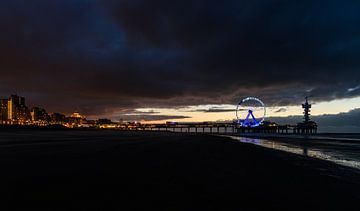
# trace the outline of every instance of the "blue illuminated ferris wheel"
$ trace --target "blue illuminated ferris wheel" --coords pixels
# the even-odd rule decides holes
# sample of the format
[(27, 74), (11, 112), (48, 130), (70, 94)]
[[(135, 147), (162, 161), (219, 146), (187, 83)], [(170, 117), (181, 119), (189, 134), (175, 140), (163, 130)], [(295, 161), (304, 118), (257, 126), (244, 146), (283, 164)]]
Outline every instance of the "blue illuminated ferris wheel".
[(261, 125), (265, 118), (266, 114), (266, 109), (264, 104), (260, 99), (253, 97), (248, 97), (242, 100), (241, 100), (237, 106), (236, 111), (237, 123), (242, 127), (257, 127)]

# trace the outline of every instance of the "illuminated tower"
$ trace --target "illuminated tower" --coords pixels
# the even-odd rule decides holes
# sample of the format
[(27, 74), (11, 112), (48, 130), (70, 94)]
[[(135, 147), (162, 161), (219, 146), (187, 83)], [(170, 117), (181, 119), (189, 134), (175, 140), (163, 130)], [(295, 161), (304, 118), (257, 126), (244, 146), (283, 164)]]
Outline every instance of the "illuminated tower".
[(15, 104), (14, 99), (10, 98), (8, 101), (8, 107), (7, 112), (8, 110), (8, 115), (7, 115), (9, 120), (11, 120), (15, 119)]
[(304, 123), (309, 123), (310, 119), (310, 112), (311, 104), (308, 103), (308, 96), (306, 96), (305, 99), (306, 100), (304, 104), (302, 104), (302, 108), (304, 109)]

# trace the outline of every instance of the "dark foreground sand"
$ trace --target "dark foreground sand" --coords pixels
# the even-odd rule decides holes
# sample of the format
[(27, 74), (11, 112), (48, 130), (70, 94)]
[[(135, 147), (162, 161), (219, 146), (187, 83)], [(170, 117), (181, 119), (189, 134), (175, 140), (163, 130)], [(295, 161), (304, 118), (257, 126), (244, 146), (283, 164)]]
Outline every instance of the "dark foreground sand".
[(212, 136), (163, 133), (127, 133), (108, 131), (18, 131), (7, 132), (1, 131), (0, 136), (0, 174), (1, 210), (17, 209), (28, 210), (35, 207), (50, 210), (183, 210), (360, 210), (360, 175), (359, 171), (343, 167), (327, 162), (263, 148), (252, 145), (239, 143), (225, 138)]

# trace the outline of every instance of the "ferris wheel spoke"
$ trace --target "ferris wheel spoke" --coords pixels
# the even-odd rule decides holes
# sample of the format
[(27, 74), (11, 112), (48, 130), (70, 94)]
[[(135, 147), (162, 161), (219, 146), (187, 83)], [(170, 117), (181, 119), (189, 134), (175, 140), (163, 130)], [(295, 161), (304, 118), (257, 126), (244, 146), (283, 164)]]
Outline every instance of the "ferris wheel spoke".
[(249, 119), (250, 115), (250, 112), (249, 112), (246, 117), (245, 121), (244, 122), (245, 125), (249, 125), (250, 123)]
[(257, 125), (258, 122), (256, 118), (254, 116), (252, 112), (250, 113), (251, 115), (253, 120)]

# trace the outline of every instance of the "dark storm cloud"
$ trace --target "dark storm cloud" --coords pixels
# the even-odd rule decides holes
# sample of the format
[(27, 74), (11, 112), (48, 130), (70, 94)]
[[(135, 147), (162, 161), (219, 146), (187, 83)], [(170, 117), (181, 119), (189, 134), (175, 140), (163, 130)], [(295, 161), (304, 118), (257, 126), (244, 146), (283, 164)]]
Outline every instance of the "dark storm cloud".
[(360, 4), (356, 1), (280, 1), (254, 0), (250, 1), (230, 0), (222, 2), (211, 0), (188, 0), (176, 1), (154, 0), (150, 1), (130, 0), (69, 0), (33, 1), (13, 0), (0, 3), (0, 94), (5, 96), (13, 92), (27, 96), (33, 104), (43, 104), (51, 110), (60, 110), (67, 112), (76, 109), (91, 115), (97, 114), (101, 115), (112, 114), (117, 110), (141, 107), (165, 107), (189, 105), (225, 103), (236, 104), (241, 97), (252, 95), (262, 98), (266, 104), (285, 105), (301, 102), (305, 95), (312, 95), (317, 102), (340, 98), (360, 96), (360, 72), (360, 27)]
[(212, 113), (228, 112), (234, 112), (237, 110), (235, 109), (231, 109), (219, 107), (212, 107), (208, 109), (198, 109), (188, 111), (190, 112), (197, 112)]
[[(289, 104), (282, 97), (290, 94), (290, 101), (294, 95), (313, 94), (322, 100), (352, 96), (347, 90), (351, 85), (358, 85), (359, 69), (358, 57), (360, 44), (359, 29), (360, 17), (358, 13), (359, 3), (353, 2), (325, 1), (228, 1), (219, 3), (218, 1), (172, 1), (156, 0), (154, 1), (107, 1), (112, 11), (113, 18), (127, 34), (130, 46), (140, 48), (176, 49), (180, 51), (185, 51), (187, 56), (184, 69), (192, 70), (187, 86), (193, 86), (195, 93), (199, 92), (207, 97), (219, 94), (236, 93), (226, 101), (248, 94), (255, 94), (263, 97), (270, 96), (268, 100), (272, 103)], [(262, 94), (265, 87), (274, 89), (270, 93)], [(175, 59), (174, 67), (168, 68), (176, 68), (180, 62)], [(183, 85), (179, 85), (179, 89), (186, 91)]]

